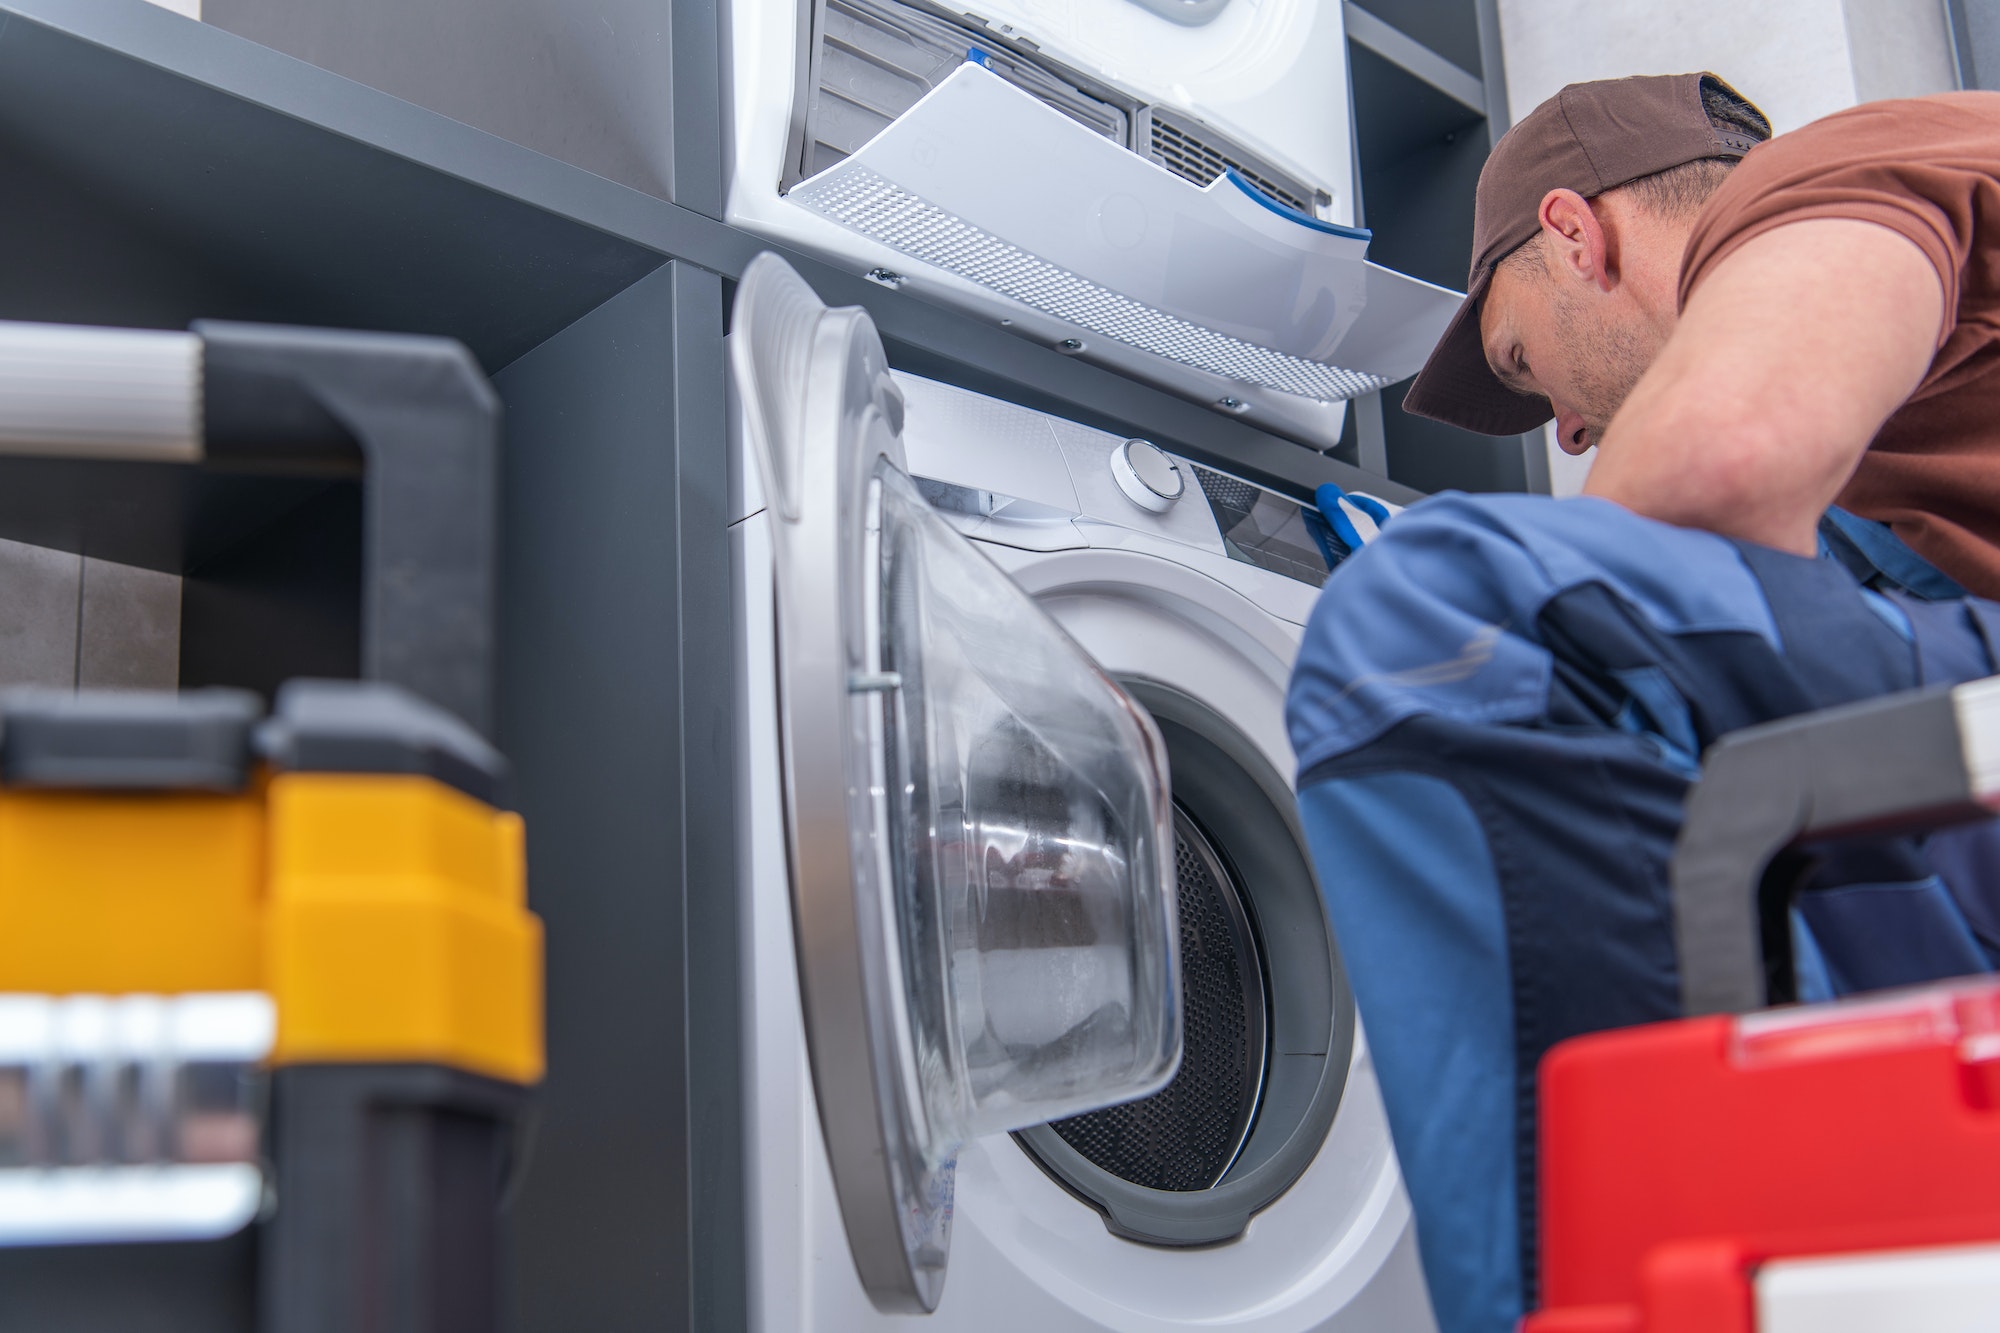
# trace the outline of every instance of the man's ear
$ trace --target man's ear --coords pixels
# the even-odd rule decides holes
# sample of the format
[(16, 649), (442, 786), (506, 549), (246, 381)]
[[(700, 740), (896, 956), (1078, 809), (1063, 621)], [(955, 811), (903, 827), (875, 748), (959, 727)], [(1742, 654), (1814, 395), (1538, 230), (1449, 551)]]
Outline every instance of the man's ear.
[(1588, 200), (1573, 190), (1558, 188), (1548, 192), (1542, 200), (1538, 216), (1552, 265), (1563, 276), (1586, 282), (1604, 292), (1609, 292), (1615, 284), (1610, 243), (1605, 227)]

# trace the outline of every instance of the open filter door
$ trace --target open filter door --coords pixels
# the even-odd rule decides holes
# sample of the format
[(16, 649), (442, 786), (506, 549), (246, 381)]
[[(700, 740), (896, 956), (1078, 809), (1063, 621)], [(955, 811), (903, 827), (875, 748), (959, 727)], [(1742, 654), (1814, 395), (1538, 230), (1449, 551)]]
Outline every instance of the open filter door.
[(1026, 1127), (1149, 1095), (1170, 1080), (1181, 1054), (1171, 811), (1164, 744), (1150, 718), (992, 564), (930, 509), (903, 470), (902, 403), (872, 323), (860, 308), (828, 309), (785, 262), (766, 253), (745, 270), (733, 311), (731, 362), (766, 495), (774, 550), (786, 820), (804, 1024), (820, 1121), (847, 1237), (862, 1284), (883, 1311), (933, 1310), (947, 1270), (956, 1152), (971, 1137)]
[(1328, 222), (1283, 204), (1231, 169), (1200, 188), (984, 69), (976, 48), (967, 60), (853, 154), (791, 187), (789, 200), (909, 260), (902, 276), (927, 296), (1000, 317), (1013, 328), (1194, 399), (1249, 413), (1259, 423), (1328, 448), (1337, 440), (1346, 401), (1417, 373), (1459, 305), (1461, 295), (1366, 261), (1370, 232)]

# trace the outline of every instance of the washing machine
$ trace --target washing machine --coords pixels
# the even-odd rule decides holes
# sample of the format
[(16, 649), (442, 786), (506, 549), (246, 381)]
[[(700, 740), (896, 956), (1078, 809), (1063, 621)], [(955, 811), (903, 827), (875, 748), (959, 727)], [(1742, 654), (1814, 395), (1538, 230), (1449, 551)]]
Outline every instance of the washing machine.
[[(1405, 1195), (1369, 1058), (1293, 810), (1282, 708), (1290, 662), (1328, 564), (1300, 505), (1151, 446), (888, 369), (865, 313), (826, 309), (779, 259), (762, 256), (743, 279), (730, 335), (738, 442), (731, 552), (739, 615), (747, 1212), (753, 1327), (770, 1331), (884, 1328), (920, 1313), (945, 1330), (1335, 1330), (1433, 1331)], [(939, 980), (961, 1007), (960, 1028), (1011, 1031), (1012, 1065), (969, 1076), (983, 1109), (935, 1138), (928, 1168), (906, 1146), (926, 1104), (922, 1020), (855, 1017), (851, 935), (896, 935), (893, 925), (851, 926), (855, 899), (1021, 943), (1008, 898), (1094, 880), (1130, 878), (1114, 923), (1065, 934), (1075, 913), (1057, 912), (1063, 965), (1018, 959)], [(980, 846), (957, 908), (923, 905), (948, 884), (906, 854), (867, 864), (871, 810), (938, 783), (921, 766), (981, 752), (992, 762), (913, 823), (919, 839)], [(815, 781), (804, 766), (816, 725), (859, 709), (853, 749), (902, 751)], [(985, 736), (912, 747), (918, 723), (885, 721), (914, 689)], [(876, 990), (915, 1009), (939, 951), (906, 925), (900, 971)], [(1032, 688), (999, 713), (978, 700), (1024, 663)], [(1068, 1063), (1068, 1075), (987, 1093), (1025, 1068)], [(813, 623), (846, 620), (849, 649), (818, 647)], [(1149, 815), (1133, 799), (1152, 771), (1162, 780)], [(1029, 866), (1038, 825), (1061, 855)], [(1166, 946), (1148, 894), (1156, 889), (1174, 924)], [(863, 586), (842, 594), (824, 576), (837, 564)], [(1170, 1058), (1147, 1025), (1166, 1012)], [(800, 542), (814, 527), (843, 534), (832, 545)], [(947, 943), (948, 972), (972, 954)], [(1105, 724), (1128, 707), (1143, 725)]]
[(1354, 159), (1343, 8), (1336, 0), (882, 0), (730, 0), (725, 6), (727, 221), (876, 280), (961, 309), (1032, 339), (1324, 448), (1338, 441), (1347, 400), (1415, 373), (1456, 307), (1456, 294), (1365, 262), (1368, 233), (1354, 228)]

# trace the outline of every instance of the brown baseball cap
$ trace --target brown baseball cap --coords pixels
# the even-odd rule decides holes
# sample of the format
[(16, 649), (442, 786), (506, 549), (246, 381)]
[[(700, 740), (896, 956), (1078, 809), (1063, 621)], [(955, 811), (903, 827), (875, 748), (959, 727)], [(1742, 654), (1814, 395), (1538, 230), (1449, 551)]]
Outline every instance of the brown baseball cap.
[(1711, 115), (1705, 91), (1724, 93), (1745, 107), (1749, 104), (1712, 73), (1599, 80), (1569, 85), (1509, 129), (1495, 146), (1482, 169), (1476, 191), (1472, 263), (1464, 301), (1403, 400), (1406, 411), (1488, 435), (1516, 434), (1539, 426), (1554, 415), (1546, 398), (1521, 396), (1497, 380), (1487, 363), (1480, 335), (1480, 306), (1497, 263), (1538, 231), (1540, 202), (1551, 189), (1568, 188), (1589, 199), (1628, 182), (1697, 160), (1741, 157), (1769, 135), (1768, 121), (1761, 136)]

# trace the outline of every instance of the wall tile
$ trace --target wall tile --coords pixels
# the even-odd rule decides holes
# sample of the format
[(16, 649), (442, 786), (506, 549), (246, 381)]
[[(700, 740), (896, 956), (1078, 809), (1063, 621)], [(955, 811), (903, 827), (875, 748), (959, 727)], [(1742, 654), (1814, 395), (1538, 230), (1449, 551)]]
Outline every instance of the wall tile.
[(178, 682), (181, 579), (177, 576), (85, 557), (82, 562), (81, 619), (78, 635), (76, 683), (81, 687), (173, 689)]
[(82, 559), (77, 555), (0, 540), (0, 686), (23, 685), (71, 687), (76, 678), (80, 590)]

